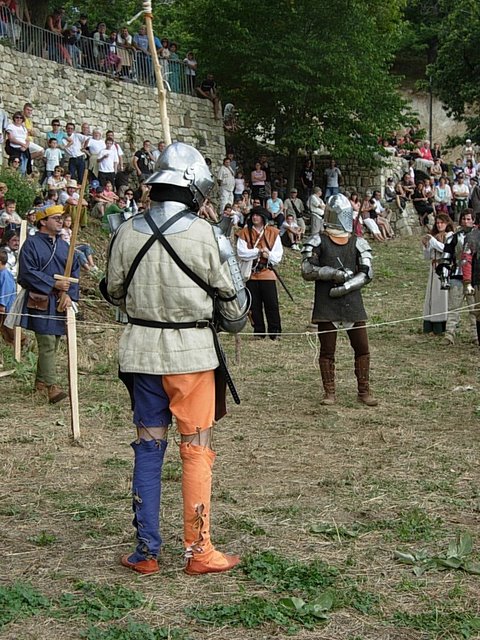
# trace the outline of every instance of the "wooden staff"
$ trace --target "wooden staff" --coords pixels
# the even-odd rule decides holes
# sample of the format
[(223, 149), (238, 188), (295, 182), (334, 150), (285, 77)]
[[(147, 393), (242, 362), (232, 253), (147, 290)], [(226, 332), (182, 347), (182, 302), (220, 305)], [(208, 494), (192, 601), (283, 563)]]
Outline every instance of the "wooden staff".
[[(14, 326), (14, 358), (16, 362), (20, 362), (21, 358), (21, 346), (22, 328), (19, 326)], [(26, 239), (27, 229), (27, 221), (22, 219), (20, 230), (18, 256), (22, 246)], [(22, 287), (17, 283), (17, 296), (22, 289)]]
[[(71, 413), (71, 425), (73, 440), (78, 441), (80, 437), (80, 426), (78, 392), (77, 349), (76, 320), (74, 311), (72, 307), (66, 308), (66, 329), (67, 337), (68, 359), (69, 394)], [(71, 277), (71, 273), (75, 254), (75, 248), (83, 205), (83, 201), (88, 177), (88, 170), (85, 169), (79, 195), (79, 199), (76, 208), (76, 213), (72, 228), (72, 232), (67, 259), (63, 275), (57, 274), (53, 277), (57, 280), (67, 280), (71, 283), (77, 283), (78, 279)], [(62, 291), (57, 308), (61, 308), (67, 293)]]
[(162, 73), (155, 44), (153, 29), (153, 23), (152, 4), (151, 0), (143, 0), (143, 9), (144, 13), (150, 52), (151, 54), (156, 81), (160, 111), (160, 116), (163, 130), (164, 138), (166, 145), (170, 145), (172, 141), (171, 138), (170, 126), (167, 109), (166, 92), (163, 81)]

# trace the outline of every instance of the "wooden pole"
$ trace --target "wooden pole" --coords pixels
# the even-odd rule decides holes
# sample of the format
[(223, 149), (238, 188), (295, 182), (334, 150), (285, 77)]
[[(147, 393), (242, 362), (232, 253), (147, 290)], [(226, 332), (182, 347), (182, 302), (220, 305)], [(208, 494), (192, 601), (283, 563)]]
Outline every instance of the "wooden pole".
[[(21, 346), (22, 328), (19, 326), (14, 326), (14, 358), (16, 362), (20, 362), (21, 358)], [(22, 246), (26, 239), (27, 229), (27, 220), (22, 220), (20, 229), (19, 246), (19, 253)], [(22, 288), (18, 283), (17, 286), (17, 296), (22, 289)]]
[(160, 111), (160, 116), (163, 130), (163, 134), (166, 145), (170, 145), (172, 143), (169, 119), (167, 109), (166, 92), (163, 81), (162, 73), (155, 45), (153, 29), (153, 23), (152, 4), (151, 0), (144, 0), (143, 7), (149, 45), (156, 81)]
[[(69, 396), (71, 412), (71, 429), (74, 442), (80, 439), (80, 427), (78, 394), (77, 347), (76, 320), (74, 311), (70, 306), (66, 310), (66, 329), (67, 337), (68, 359)], [(58, 280), (66, 280), (73, 282), (78, 281), (71, 277), (72, 268), (75, 252), (75, 245), (77, 238), (85, 191), (88, 178), (88, 171), (86, 167), (82, 182), (74, 220), (67, 259), (63, 276), (57, 273), (54, 277)], [(67, 294), (63, 292), (59, 299), (59, 306)]]

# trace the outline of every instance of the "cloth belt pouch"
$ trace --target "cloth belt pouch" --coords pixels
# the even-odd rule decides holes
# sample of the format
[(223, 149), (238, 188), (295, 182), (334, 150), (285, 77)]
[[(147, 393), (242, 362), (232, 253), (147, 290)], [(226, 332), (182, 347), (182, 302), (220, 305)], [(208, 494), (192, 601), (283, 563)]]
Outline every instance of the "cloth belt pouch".
[(49, 296), (45, 294), (37, 293), (30, 291), (28, 291), (27, 305), (27, 309), (32, 310), (47, 311), (49, 303)]

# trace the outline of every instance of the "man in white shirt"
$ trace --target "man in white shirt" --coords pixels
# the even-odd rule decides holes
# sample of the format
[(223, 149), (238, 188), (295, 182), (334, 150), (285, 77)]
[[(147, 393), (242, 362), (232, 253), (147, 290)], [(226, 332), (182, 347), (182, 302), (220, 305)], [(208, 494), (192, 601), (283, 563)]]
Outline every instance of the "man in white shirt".
[(325, 195), (327, 202), (330, 195), (335, 195), (339, 193), (339, 180), (342, 176), (340, 169), (336, 165), (336, 161), (333, 159), (331, 159), (329, 168), (325, 169), (324, 174), (326, 181), (326, 190)]
[(158, 159), (163, 152), (166, 146), (164, 141), (160, 141), (158, 144), (157, 149), (156, 149), (152, 152), (155, 162), (156, 163)]
[(290, 214), (294, 216), (296, 222), (302, 231), (302, 235), (305, 233), (305, 229), (304, 212), (305, 211), (303, 202), (298, 196), (298, 192), (296, 188), (292, 188), (290, 192), (290, 196), (285, 200), (284, 204), (285, 210), (284, 209), (285, 216)]
[(72, 178), (78, 180), (79, 184), (82, 182), (85, 169), (85, 155), (82, 149), (89, 138), (83, 134), (75, 132), (75, 125), (72, 123), (67, 123), (66, 128), (66, 133), (67, 135), (64, 141), (64, 150), (65, 154), (68, 159), (68, 170)]
[(124, 153), (120, 145), (115, 140), (115, 136), (114, 131), (110, 130), (106, 132), (106, 138), (111, 138), (113, 141), (113, 145), (116, 150), (117, 154), (117, 160), (116, 160), (118, 164), (117, 169), (117, 171), (123, 171), (123, 163)]
[(114, 142), (111, 138), (107, 138), (105, 142), (105, 149), (98, 154), (97, 162), (98, 164), (98, 177), (102, 186), (105, 186), (106, 182), (110, 181), (114, 187), (115, 183), (115, 177), (118, 165), (118, 155), (114, 146)]
[(459, 222), (461, 216), (464, 210), (467, 208), (470, 191), (468, 185), (464, 181), (463, 174), (459, 174), (457, 179), (452, 188), (454, 209), (454, 214), (455, 222)]
[(230, 160), (227, 156), (223, 161), (222, 165), (219, 169), (217, 175), (217, 179), (219, 187), (220, 202), (219, 207), (220, 211), (224, 210), (226, 204), (233, 204), (234, 199), (235, 177), (234, 173), (230, 165)]

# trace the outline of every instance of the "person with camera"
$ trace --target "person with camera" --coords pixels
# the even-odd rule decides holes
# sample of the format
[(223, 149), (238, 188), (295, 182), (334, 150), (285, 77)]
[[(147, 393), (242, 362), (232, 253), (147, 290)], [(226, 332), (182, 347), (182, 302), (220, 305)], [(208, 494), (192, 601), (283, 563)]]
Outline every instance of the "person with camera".
[(264, 339), (267, 334), (265, 326), (264, 312), (267, 320), (268, 334), (271, 340), (277, 340), (281, 333), (281, 321), (276, 283), (277, 277), (273, 268), (279, 264), (283, 256), (283, 248), (280, 238), (280, 230), (268, 224), (270, 217), (269, 211), (260, 206), (256, 206), (251, 211), (245, 227), (238, 233), (237, 252), (242, 272), (252, 299), (251, 304), (251, 319), (256, 339)]

